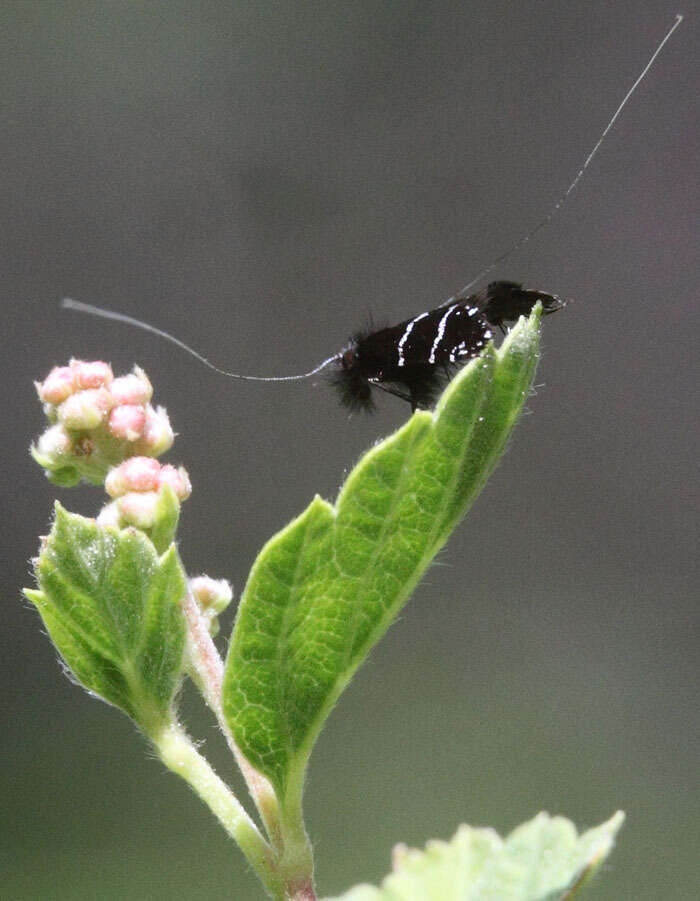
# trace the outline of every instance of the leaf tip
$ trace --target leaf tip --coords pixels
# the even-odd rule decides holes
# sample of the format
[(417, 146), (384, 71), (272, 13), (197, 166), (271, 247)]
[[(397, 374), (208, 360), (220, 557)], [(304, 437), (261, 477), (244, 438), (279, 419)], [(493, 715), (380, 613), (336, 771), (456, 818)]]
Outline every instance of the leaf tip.
[(599, 827), (595, 827), (589, 832), (596, 833), (600, 833), (600, 841), (593, 850), (591, 856), (591, 863), (594, 864), (609, 853), (614, 845), (618, 833), (625, 822), (626, 816), (624, 811), (618, 810), (610, 819)]
[(528, 317), (521, 316), (516, 323), (508, 332), (500, 347), (496, 352), (500, 360), (509, 354), (528, 355), (532, 352), (536, 352), (539, 339), (542, 313), (542, 304), (538, 302)]
[(169, 546), (158, 556), (158, 561), (161, 566), (163, 565), (170, 564), (173, 558), (179, 559), (175, 542), (171, 542)]
[(26, 589), (22, 589), (22, 593), (26, 599), (36, 607), (39, 608), (45, 600), (45, 596), (43, 592), (37, 589), (24, 588)]
[(308, 509), (310, 511), (327, 513), (335, 517), (336, 513), (335, 506), (330, 503), (319, 494), (315, 494), (313, 499)]

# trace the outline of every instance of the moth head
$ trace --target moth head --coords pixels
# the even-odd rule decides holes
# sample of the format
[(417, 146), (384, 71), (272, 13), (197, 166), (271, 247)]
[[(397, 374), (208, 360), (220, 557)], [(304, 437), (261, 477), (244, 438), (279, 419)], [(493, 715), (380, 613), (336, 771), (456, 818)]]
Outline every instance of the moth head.
[(351, 370), (357, 366), (357, 346), (355, 342), (351, 342), (341, 353), (340, 358), (340, 365), (343, 370)]
[(370, 412), (375, 408), (370, 382), (362, 372), (361, 363), (359, 359), (357, 342), (352, 340), (341, 352), (338, 358), (338, 367), (331, 376), (331, 382), (338, 392), (341, 403), (352, 411), (363, 410)]

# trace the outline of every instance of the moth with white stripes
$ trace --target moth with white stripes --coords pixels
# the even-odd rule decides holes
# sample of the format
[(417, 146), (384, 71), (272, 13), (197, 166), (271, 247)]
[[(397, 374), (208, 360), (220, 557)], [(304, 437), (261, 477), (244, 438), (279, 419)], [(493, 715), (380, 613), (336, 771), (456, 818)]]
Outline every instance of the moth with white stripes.
[(340, 368), (330, 378), (337, 389), (342, 403), (351, 409), (371, 411), (374, 406), (372, 388), (377, 388), (408, 401), (413, 409), (431, 407), (441, 388), (454, 370), (479, 354), (493, 335), (492, 330), (531, 312), (537, 302), (541, 302), (545, 315), (563, 307), (563, 302), (554, 295), (525, 288), (516, 282), (498, 281), (492, 283), (482, 292), (464, 297), (456, 297), (444, 304), (392, 327), (357, 334), (336, 358)]
[(537, 302), (542, 302), (543, 313), (551, 313), (565, 305), (554, 295), (524, 288), (516, 282), (499, 281), (491, 283), (483, 292), (466, 296), (460, 294), (438, 307), (392, 327), (358, 333), (341, 351), (326, 359), (308, 372), (285, 376), (246, 375), (221, 369), (180, 339), (150, 324), (122, 313), (97, 307), (68, 298), (62, 300), (62, 307), (135, 326), (170, 341), (216, 372), (229, 377), (249, 381), (276, 382), (303, 380), (329, 369), (331, 383), (337, 388), (342, 403), (351, 409), (371, 412), (374, 408), (372, 388), (379, 389), (410, 402), (412, 409), (431, 407), (441, 387), (454, 370), (479, 354), (492, 337), (492, 327), (499, 327), (505, 331), (504, 324), (530, 313)]
[(575, 189), (629, 100), (683, 19), (679, 14), (620, 103), (571, 183), (545, 216), (519, 240), (471, 280), (460, 293), (442, 305), (392, 327), (358, 333), (341, 352), (328, 358), (308, 372), (285, 376), (242, 375), (219, 368), (181, 340), (156, 327), (130, 316), (66, 298), (61, 302), (65, 308), (137, 326), (173, 343), (216, 372), (236, 379), (270, 382), (293, 381), (309, 378), (330, 367), (334, 369), (331, 379), (338, 391), (342, 403), (351, 409), (371, 411), (374, 406), (372, 389), (376, 388), (408, 401), (413, 409), (432, 406), (444, 382), (455, 368), (478, 356), (492, 336), (492, 330), (531, 312), (537, 302), (541, 302), (544, 314), (552, 313), (564, 305), (557, 296), (526, 288), (516, 282), (494, 281), (483, 292), (468, 294), (469, 289), (549, 224)]

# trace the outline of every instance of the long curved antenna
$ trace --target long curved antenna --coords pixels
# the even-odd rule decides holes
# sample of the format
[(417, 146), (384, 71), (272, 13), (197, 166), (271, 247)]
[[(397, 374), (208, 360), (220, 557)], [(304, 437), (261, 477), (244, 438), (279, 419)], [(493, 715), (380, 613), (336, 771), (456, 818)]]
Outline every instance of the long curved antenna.
[(638, 86), (644, 78), (667, 42), (683, 20), (683, 15), (677, 13), (675, 22), (658, 46), (642, 71), (624, 97), (593, 148), (573, 180), (551, 209), (524, 237), (520, 239), (484, 269), (464, 287), (458, 296), (465, 294), (476, 283), (512, 254), (526, 244), (543, 228), (550, 222), (576, 187), (627, 103)]
[(339, 359), (339, 354), (329, 357), (309, 372), (296, 375), (269, 377), (246, 375), (230, 372), (219, 368), (184, 342), (172, 335), (154, 326), (125, 314), (104, 309), (69, 298), (63, 298), (60, 305), (64, 308), (106, 319), (122, 322), (152, 333), (171, 342), (194, 357), (207, 367), (222, 375), (233, 378), (245, 380), (270, 382), (300, 380), (315, 375), (331, 363)]

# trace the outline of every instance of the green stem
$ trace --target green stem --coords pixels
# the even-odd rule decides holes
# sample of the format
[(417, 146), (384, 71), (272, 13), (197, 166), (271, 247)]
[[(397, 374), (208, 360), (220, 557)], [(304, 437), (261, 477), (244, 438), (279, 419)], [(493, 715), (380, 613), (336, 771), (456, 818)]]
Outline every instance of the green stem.
[(212, 811), (228, 834), (235, 840), (272, 898), (281, 901), (286, 897), (284, 881), (275, 862), (272, 850), (244, 809), (210, 765), (199, 753), (183, 729), (174, 721), (150, 737), (162, 761), (169, 769), (183, 778)]
[(190, 675), (213, 713), (242, 772), (272, 844), (269, 853), (269, 864), (274, 874), (275, 884), (286, 901), (316, 901), (313, 883), (313, 854), (303, 821), (302, 800), (305, 765), (301, 764), (290, 777), (290, 787), (284, 805), (280, 806), (275, 792), (270, 782), (249, 764), (234, 741), (224, 715), (221, 702), (221, 690), (223, 678), (223, 664), (195, 600), (189, 591), (182, 602), (188, 629), (188, 655)]
[(312, 848), (304, 824), (302, 802), (306, 758), (303, 754), (297, 765), (290, 768), (289, 779), (287, 783), (285, 796), (280, 809), (281, 847), (278, 863), (279, 872), (283, 879), (288, 898), (292, 901), (315, 901), (316, 897), (313, 885), (314, 864)]
[(182, 604), (188, 629), (187, 653), (191, 678), (212, 711), (244, 777), (251, 796), (255, 803), (269, 838), (275, 848), (280, 849), (279, 811), (277, 798), (271, 785), (265, 777), (251, 766), (235, 743), (222, 709), (221, 696), (223, 677), (223, 663), (209, 632), (196, 600), (188, 589)]

